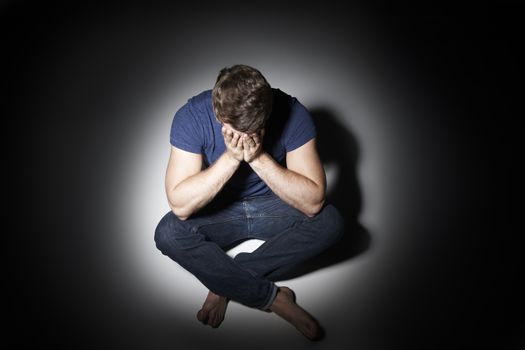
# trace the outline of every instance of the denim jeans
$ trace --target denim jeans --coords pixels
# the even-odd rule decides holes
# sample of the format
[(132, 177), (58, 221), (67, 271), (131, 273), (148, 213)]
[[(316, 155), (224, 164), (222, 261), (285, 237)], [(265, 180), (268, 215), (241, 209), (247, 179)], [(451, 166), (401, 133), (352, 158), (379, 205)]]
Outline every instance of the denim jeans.
[[(196, 277), (212, 292), (248, 306), (265, 310), (270, 307), (277, 292), (275, 282), (281, 274), (307, 259), (315, 256), (336, 242), (344, 233), (344, 219), (337, 209), (331, 204), (326, 203), (316, 216), (310, 217), (285, 202), (271, 191), (269, 195), (246, 197), (236, 200), (231, 200), (219, 194), (212, 201), (185, 220), (180, 220), (171, 210), (160, 221), (155, 231), (155, 241), (158, 249)], [(226, 254), (226, 250), (246, 239), (257, 239), (266, 241), (251, 253), (241, 252), (233, 258)]]

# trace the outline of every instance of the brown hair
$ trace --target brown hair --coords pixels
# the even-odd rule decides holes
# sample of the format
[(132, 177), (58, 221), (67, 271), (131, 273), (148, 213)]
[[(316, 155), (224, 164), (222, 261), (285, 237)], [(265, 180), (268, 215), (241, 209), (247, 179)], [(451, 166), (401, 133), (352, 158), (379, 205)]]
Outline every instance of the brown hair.
[(221, 122), (230, 124), (233, 128), (241, 132), (248, 133), (258, 132), (264, 127), (270, 115), (272, 108), (273, 96), (271, 87), (262, 74), (256, 69), (246, 65), (235, 65), (229, 68), (225, 68), (221, 69), (212, 92), (212, 101), (213, 109), (217, 118)]

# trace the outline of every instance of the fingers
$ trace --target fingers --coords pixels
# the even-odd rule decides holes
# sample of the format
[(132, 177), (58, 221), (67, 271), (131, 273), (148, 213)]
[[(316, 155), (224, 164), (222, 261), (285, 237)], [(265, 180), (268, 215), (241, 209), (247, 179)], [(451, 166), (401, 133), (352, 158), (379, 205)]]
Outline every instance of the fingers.
[(251, 147), (255, 147), (259, 145), (262, 141), (262, 138), (261, 133), (264, 135), (264, 129), (263, 131), (258, 133), (253, 133), (248, 136), (248, 143)]
[(227, 129), (227, 128), (223, 126), (221, 129), (223, 135), (226, 141), (229, 143), (231, 142), (234, 135), (232, 131)]
[(252, 147), (257, 147), (257, 144), (258, 146), (260, 142), (259, 141), (257, 137), (258, 136), (253, 136), (255, 137), (250, 137), (248, 138), (249, 144)]
[(235, 135), (234, 135), (231, 143), (233, 147), (237, 147), (236, 148), (244, 146), (243, 145), (242, 139), (240, 134), (235, 133)]
[(251, 147), (253, 147), (253, 144), (254, 142), (251, 137), (247, 135), (243, 135), (242, 140), (243, 144), (245, 149)]
[(241, 135), (238, 134), (226, 129), (226, 127), (222, 126), (221, 131), (223, 135), (226, 142), (226, 143), (230, 144), (230, 146), (235, 148), (240, 147), (242, 147), (243, 144)]
[(242, 146), (242, 140), (240, 135), (236, 133), (233, 133), (233, 136), (230, 137), (230, 142), (229, 142), (231, 147), (236, 148)]
[(254, 147), (260, 143), (260, 139), (258, 134), (254, 134), (251, 139), (252, 139), (253, 143), (253, 147)]
[(229, 129), (228, 130), (224, 125), (221, 129), (221, 131), (224, 136), (225, 141), (233, 148), (250, 147), (256, 148), (261, 144), (265, 133), (265, 128), (261, 129), (258, 133), (244, 134), (245, 133), (240, 134)]
[(223, 126), (221, 129), (222, 135), (223, 133), (224, 138), (227, 143), (230, 143), (232, 138), (232, 134), (231, 131), (226, 129), (227, 128)]

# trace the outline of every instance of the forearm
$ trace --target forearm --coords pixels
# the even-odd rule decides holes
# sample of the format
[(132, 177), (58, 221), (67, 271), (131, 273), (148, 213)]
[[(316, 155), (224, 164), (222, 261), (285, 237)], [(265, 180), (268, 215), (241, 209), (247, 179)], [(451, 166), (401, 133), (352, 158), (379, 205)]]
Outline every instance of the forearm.
[(179, 183), (168, 195), (170, 206), (175, 214), (182, 219), (186, 219), (191, 215), (207, 205), (219, 192), (239, 167), (240, 162), (229, 155), (225, 152), (213, 163), (209, 167)]
[(314, 216), (320, 209), (324, 202), (324, 194), (321, 187), (317, 185), (314, 181), (300, 174), (282, 166), (277, 162), (267, 153), (263, 152), (261, 155), (249, 163), (252, 168), (257, 174), (268, 186), (277, 195), (284, 201), (309, 216)]

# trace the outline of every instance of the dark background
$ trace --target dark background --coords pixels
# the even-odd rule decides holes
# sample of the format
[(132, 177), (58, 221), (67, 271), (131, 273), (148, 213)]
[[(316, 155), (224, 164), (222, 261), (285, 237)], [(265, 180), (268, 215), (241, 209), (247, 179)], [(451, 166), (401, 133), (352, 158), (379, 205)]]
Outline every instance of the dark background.
[[(146, 48), (152, 39), (147, 23), (166, 22), (172, 13), (175, 22), (182, 17), (251, 15), (263, 18), (277, 12), (313, 18), (322, 38), (326, 25), (357, 11), (324, 2), (319, 5), (243, 4), (236, 8), (181, 5), (157, 6), (139, 4), (105, 5), (13, 1), (1, 4), (4, 81), (4, 152), (10, 165), (3, 168), (11, 180), (4, 185), (11, 198), (4, 210), (8, 216), (3, 233), (7, 239), (4, 247), (9, 283), (4, 284), (9, 296), (4, 302), (10, 311), (7, 320), (16, 345), (73, 348), (115, 347), (144, 348), (190, 347), (191, 334), (182, 334), (174, 340), (168, 336), (171, 319), (160, 317), (153, 322), (139, 313), (127, 299), (121, 299), (115, 285), (103, 281), (104, 265), (92, 262), (112, 252), (101, 244), (105, 224), (111, 226), (111, 208), (103, 207), (104, 200), (116, 194), (108, 190), (105, 175), (113, 170), (112, 158), (122, 156), (117, 146), (132, 134), (125, 116), (100, 113), (126, 85), (126, 74), (143, 63), (155, 65)], [(484, 344), (513, 349), (523, 346), (523, 312), (519, 244), (510, 221), (510, 185), (506, 175), (508, 161), (512, 161), (512, 143), (503, 137), (515, 95), (511, 84), (500, 82), (489, 95), (488, 47), (501, 61), (495, 77), (513, 78), (519, 65), (513, 51), (517, 38), (517, 15), (512, 7), (501, 7), (490, 14), (478, 7), (459, 13), (430, 6), (366, 12), (361, 19), (376, 24), (387, 45), (411, 65), (410, 79), (423, 83), (446, 113), (427, 123), (439, 126), (440, 134), (445, 130), (448, 137), (433, 144), (444, 167), (460, 178), (461, 187), (450, 190), (446, 181), (430, 191), (441, 192), (440, 200), (433, 202), (442, 220), (420, 217), (431, 237), (436, 237), (434, 250), (421, 249), (417, 254), (422, 262), (393, 277), (399, 286), (381, 304), (375, 305), (381, 322), (365, 322), (359, 330), (362, 348), (446, 348)], [(85, 58), (67, 58), (68, 48), (83, 39), (98, 51), (86, 52)], [(97, 43), (99, 24), (113, 22), (115, 39)], [(499, 94), (505, 100), (493, 111), (487, 103)], [(185, 57), (173, 65), (184, 65), (191, 61), (191, 48), (186, 48)], [(233, 340), (213, 343), (214, 347), (233, 346)], [(498, 30), (486, 29), (491, 21), (499, 21)], [(141, 82), (146, 86), (152, 83), (145, 72)], [(198, 339), (196, 345), (213, 346), (204, 339)], [(175, 28), (188, 36), (193, 34), (181, 26)], [(353, 345), (350, 333), (347, 342), (341, 339), (341, 345)], [(250, 342), (250, 338), (239, 335), (237, 340)], [(408, 115), (402, 123), (412, 123)]]

